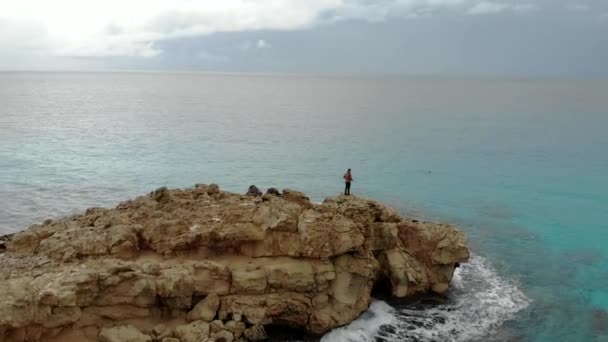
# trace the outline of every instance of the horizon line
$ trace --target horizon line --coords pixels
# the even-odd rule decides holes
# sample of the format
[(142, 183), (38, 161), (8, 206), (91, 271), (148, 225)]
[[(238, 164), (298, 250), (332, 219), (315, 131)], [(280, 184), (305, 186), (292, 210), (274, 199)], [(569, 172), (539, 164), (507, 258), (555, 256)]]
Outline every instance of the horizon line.
[(511, 80), (515, 81), (520, 80), (552, 80), (595, 81), (608, 81), (608, 77), (600, 75), (596, 76), (580, 75), (557, 75), (553, 74), (539, 75), (510, 74), (492, 73), (475, 74), (457, 73), (398, 73), (376, 72), (309, 72), (305, 71), (293, 72), (271, 71), (228, 71), (212, 70), (190, 69), (78, 69), (0, 69), (0, 73), (77, 73), (108, 74), (189, 74), (236, 76), (273, 77), (287, 76), (292, 77), (349, 77), (372, 78), (407, 78), (458, 79), (481, 80)]

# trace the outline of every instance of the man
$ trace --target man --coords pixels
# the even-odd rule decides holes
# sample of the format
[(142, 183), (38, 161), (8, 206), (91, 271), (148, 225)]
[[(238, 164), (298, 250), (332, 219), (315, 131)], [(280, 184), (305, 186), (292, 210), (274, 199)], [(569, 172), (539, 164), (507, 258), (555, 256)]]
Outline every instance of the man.
[(350, 191), (351, 183), (353, 180), (352, 174), (351, 173), (351, 169), (349, 168), (343, 177), (345, 181), (345, 188), (344, 195), (350, 195)]

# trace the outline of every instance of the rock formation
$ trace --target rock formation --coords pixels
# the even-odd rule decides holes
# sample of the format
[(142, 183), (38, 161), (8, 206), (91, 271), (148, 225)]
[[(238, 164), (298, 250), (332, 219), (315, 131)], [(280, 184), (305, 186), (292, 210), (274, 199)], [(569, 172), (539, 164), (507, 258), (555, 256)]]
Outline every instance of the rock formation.
[(267, 190), (266, 194), (270, 195), (281, 196), (281, 194), (278, 189), (277, 189), (273, 187), (272, 187), (268, 189)]
[(248, 189), (246, 195), (253, 196), (262, 196), (262, 192), (254, 185), (251, 185)]
[(314, 204), (301, 192), (284, 190), (281, 195), (248, 196), (222, 192), (217, 185), (197, 185), (194, 189), (178, 190), (159, 189), (147, 195), (121, 203), (114, 209), (90, 208), (84, 214), (44, 222), (7, 238), (5, 250), (0, 249), (0, 341), (91, 341), (120, 342), (161, 341), (168, 342), (261, 340), (266, 337), (264, 325), (288, 325), (318, 335), (350, 322), (369, 307), (373, 285), (381, 282), (386, 284), (394, 297), (407, 297), (432, 291), (440, 293), (447, 291), (455, 267), (469, 258), (463, 234), (451, 226), (402, 218), (395, 211), (376, 202), (351, 196), (328, 198), (321, 204)]

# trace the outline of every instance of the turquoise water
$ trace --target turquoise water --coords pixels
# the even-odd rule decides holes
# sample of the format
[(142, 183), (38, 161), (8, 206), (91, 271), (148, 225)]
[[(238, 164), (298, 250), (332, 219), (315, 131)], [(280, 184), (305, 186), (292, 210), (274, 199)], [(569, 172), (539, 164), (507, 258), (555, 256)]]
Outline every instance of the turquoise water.
[(608, 81), (341, 77), (211, 74), (111, 73), (0, 73), (0, 232), (16, 231), (50, 216), (60, 216), (94, 206), (107, 206), (161, 186), (186, 187), (198, 183), (218, 183), (226, 190), (244, 193), (249, 185), (300, 188), (319, 201), (342, 190), (342, 174), (347, 167), (354, 169), (353, 193), (384, 200), (409, 215), (459, 224), (466, 233), (475, 256), (471, 263), (460, 269), (446, 304), (411, 307), (378, 301), (360, 320), (325, 337), (327, 341), (373, 339), (412, 341), (452, 340), (457, 341), (606, 341), (608, 335)]

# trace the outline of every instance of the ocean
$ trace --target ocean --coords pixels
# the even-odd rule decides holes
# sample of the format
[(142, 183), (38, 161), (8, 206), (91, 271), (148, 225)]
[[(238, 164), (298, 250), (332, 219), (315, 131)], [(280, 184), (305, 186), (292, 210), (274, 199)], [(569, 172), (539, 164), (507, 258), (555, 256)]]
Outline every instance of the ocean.
[(356, 321), (321, 338), (325, 341), (608, 341), (608, 81), (431, 77), (293, 75), (186, 73), (48, 73), (0, 72), (0, 233), (15, 232), (47, 218), (79, 212), (91, 206), (109, 206), (162, 186), (190, 187), (197, 183), (218, 183), (225, 190), (244, 193), (252, 183), (261, 188), (293, 188), (307, 192), (315, 202), (343, 191), (342, 173), (350, 167), (353, 171), (352, 193), (380, 200), (408, 215), (423, 219), (453, 223), (465, 231), (474, 257), (458, 270), (445, 302), (422, 301), (409, 306), (394, 300), (378, 300)]

